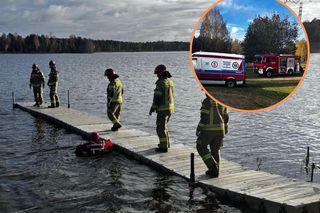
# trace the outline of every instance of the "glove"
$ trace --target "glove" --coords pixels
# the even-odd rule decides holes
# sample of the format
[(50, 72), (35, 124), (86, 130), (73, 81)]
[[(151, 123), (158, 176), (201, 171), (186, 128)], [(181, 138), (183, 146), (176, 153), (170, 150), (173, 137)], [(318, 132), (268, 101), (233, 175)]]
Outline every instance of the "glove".
[(225, 136), (228, 132), (228, 126), (229, 125), (225, 124)]
[(30, 90), (32, 86), (30, 83), (29, 86)]
[(152, 107), (151, 106), (149, 113), (150, 117), (152, 114), (152, 113), (156, 110)]
[(199, 128), (197, 128), (196, 131), (196, 136), (199, 136), (201, 132)]

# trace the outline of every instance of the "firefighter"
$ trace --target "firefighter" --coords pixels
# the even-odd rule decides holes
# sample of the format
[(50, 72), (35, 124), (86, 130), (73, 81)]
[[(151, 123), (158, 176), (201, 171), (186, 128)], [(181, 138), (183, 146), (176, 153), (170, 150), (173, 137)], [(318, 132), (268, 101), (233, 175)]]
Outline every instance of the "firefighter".
[(33, 106), (41, 107), (40, 106), (43, 102), (43, 96), (42, 98), (43, 89), (45, 86), (45, 81), (43, 73), (41, 72), (39, 67), (37, 64), (33, 64), (32, 66), (32, 70), (30, 80), (29, 86), (31, 90), (31, 87), (33, 87), (33, 89), (35, 103)]
[(104, 74), (108, 79), (111, 82), (108, 84), (107, 91), (107, 113), (109, 118), (112, 122), (113, 124), (113, 128), (112, 126), (111, 131), (116, 131), (123, 126), (121, 125), (120, 121), (120, 117), (121, 107), (123, 100), (122, 101), (123, 90), (122, 83), (120, 79), (119, 80), (119, 75), (115, 74), (114, 70), (110, 68), (109, 68), (105, 70), (105, 74)]
[(159, 142), (158, 147), (154, 150), (157, 152), (167, 152), (169, 147), (170, 147), (168, 129), (167, 125), (171, 115), (174, 111), (174, 84), (172, 80), (168, 79), (172, 77), (170, 73), (166, 69), (165, 65), (161, 64), (156, 67), (154, 71), (158, 78), (156, 82), (156, 87), (154, 93), (153, 103), (149, 112), (149, 115), (156, 111), (157, 115), (156, 124), (156, 131), (159, 138)]
[[(223, 139), (228, 130), (228, 122), (229, 118), (227, 108), (220, 105), (213, 100), (206, 96), (202, 103), (201, 112), (201, 118), (196, 131), (197, 139), (197, 150), (199, 154), (208, 168), (208, 171), (206, 171), (206, 174), (211, 177), (219, 177), (220, 148), (223, 144)], [(210, 146), (210, 150), (209, 152), (208, 146)]]
[(51, 105), (47, 107), (51, 108), (58, 107), (59, 107), (60, 103), (58, 94), (57, 93), (58, 85), (59, 73), (56, 68), (56, 64), (55, 61), (50, 60), (49, 62), (49, 66), (51, 71), (50, 70), (49, 78), (47, 84), (49, 86), (50, 90), (50, 94), (49, 94), (51, 102)]

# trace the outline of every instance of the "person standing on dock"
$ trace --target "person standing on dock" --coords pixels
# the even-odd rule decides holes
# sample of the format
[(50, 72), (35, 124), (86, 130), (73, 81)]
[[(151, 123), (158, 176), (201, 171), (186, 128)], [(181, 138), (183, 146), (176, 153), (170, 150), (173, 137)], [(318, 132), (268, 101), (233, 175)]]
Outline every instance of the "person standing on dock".
[[(197, 150), (199, 154), (208, 168), (208, 171), (206, 171), (206, 174), (211, 177), (219, 177), (220, 149), (223, 144), (223, 139), (228, 130), (228, 122), (229, 118), (227, 108), (224, 107), (212, 100), (208, 96), (202, 101), (201, 114), (201, 118), (196, 131), (197, 139)], [(210, 146), (210, 150), (209, 152), (208, 146)]]
[(174, 111), (174, 84), (172, 80), (168, 79), (172, 77), (170, 73), (166, 69), (165, 65), (161, 64), (156, 67), (154, 71), (158, 78), (154, 92), (153, 103), (149, 112), (149, 115), (156, 111), (157, 115), (156, 124), (156, 128), (157, 134), (159, 138), (159, 142), (158, 147), (154, 150), (157, 152), (167, 152), (170, 146), (168, 129), (167, 125), (171, 115)]
[(56, 68), (56, 64), (55, 61), (50, 60), (49, 65), (51, 72), (50, 70), (49, 78), (47, 84), (49, 86), (50, 90), (50, 94), (49, 94), (51, 102), (51, 105), (47, 107), (52, 108), (59, 107), (60, 103), (59, 97), (57, 93), (58, 85), (59, 73)]
[(33, 106), (41, 107), (40, 106), (43, 102), (43, 96), (42, 96), (44, 85), (45, 87), (45, 81), (43, 73), (41, 72), (39, 67), (37, 64), (33, 64), (32, 66), (32, 70), (30, 80), (29, 86), (31, 90), (31, 87), (33, 87), (33, 89), (35, 103)]
[(104, 75), (109, 79), (110, 83), (108, 84), (107, 91), (107, 113), (109, 118), (112, 122), (113, 124), (113, 128), (112, 126), (111, 131), (116, 131), (123, 126), (121, 125), (120, 121), (120, 117), (121, 107), (123, 100), (122, 101), (123, 90), (122, 83), (120, 79), (119, 80), (119, 75), (115, 74), (114, 70), (110, 68), (109, 68), (105, 70), (105, 74)]

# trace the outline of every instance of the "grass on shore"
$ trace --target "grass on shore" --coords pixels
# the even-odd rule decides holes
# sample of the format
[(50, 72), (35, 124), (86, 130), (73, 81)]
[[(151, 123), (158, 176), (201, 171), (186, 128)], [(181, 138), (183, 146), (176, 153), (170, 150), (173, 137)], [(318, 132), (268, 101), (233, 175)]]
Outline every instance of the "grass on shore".
[(285, 98), (292, 92), (299, 82), (301, 78), (302, 74), (296, 73), (292, 76), (275, 76), (271, 78), (262, 77), (251, 71), (253, 70), (248, 70), (247, 73), (246, 85), (240, 85), (234, 88), (229, 88), (225, 86), (217, 85), (204, 85), (207, 90), (211, 95), (225, 104), (232, 107), (245, 110), (254, 110), (268, 107), (277, 103)]

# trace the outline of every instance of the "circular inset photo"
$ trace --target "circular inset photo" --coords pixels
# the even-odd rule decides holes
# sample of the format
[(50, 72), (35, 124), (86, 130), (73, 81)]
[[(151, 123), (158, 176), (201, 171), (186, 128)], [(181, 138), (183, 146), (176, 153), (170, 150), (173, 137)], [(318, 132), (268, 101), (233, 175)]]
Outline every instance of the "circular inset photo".
[(305, 29), (298, 15), (282, 2), (276, 1), (232, 0), (221, 0), (210, 7), (200, 18), (193, 32), (190, 44), (190, 61), (196, 79), (206, 94), (228, 108), (243, 112), (255, 112), (269, 109), (283, 102), (294, 93), (303, 80), (308, 68), (310, 52), (309, 41)]

